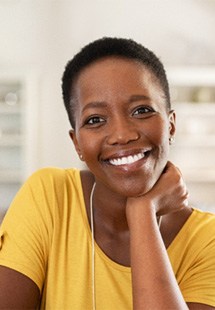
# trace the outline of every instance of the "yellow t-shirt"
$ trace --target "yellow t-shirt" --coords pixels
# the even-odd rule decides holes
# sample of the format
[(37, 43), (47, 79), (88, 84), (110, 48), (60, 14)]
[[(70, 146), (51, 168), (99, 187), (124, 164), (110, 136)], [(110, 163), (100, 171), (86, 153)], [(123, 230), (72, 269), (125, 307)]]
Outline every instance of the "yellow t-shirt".
[[(31, 278), (38, 286), (42, 295), (41, 309), (63, 309), (83, 310), (92, 309), (92, 267), (91, 234), (86, 213), (79, 170), (73, 169), (65, 169), (47, 168), (39, 171), (29, 178), (15, 198), (0, 228), (0, 264), (16, 270)], [(195, 209), (168, 249), (168, 253), (178, 282), (183, 295), (187, 302), (197, 302), (215, 306), (215, 216)], [(114, 262), (105, 255), (96, 244), (95, 251), (95, 285), (96, 309), (108, 310), (112, 309), (123, 310), (132, 309), (131, 272), (130, 267), (125, 267)]]

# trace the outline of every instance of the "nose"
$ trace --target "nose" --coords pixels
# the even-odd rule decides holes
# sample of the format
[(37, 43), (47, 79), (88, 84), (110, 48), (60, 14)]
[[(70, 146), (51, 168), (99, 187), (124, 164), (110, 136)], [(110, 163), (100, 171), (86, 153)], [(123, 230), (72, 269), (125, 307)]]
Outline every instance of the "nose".
[(138, 140), (140, 136), (136, 127), (132, 122), (126, 119), (126, 120), (121, 119), (117, 119), (114, 123), (110, 124), (109, 129), (107, 140), (108, 144), (113, 145), (122, 144), (127, 144), (133, 141), (134, 141)]

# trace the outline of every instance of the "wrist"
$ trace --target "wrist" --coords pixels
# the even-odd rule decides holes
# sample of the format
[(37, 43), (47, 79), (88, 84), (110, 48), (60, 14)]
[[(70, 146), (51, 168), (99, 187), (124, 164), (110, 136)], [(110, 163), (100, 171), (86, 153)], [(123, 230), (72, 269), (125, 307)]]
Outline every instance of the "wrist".
[(147, 221), (151, 219), (156, 219), (156, 206), (153, 202), (152, 200), (146, 199), (142, 197), (139, 197), (135, 198), (128, 198), (126, 206), (126, 215), (129, 227), (132, 225), (136, 225), (139, 223), (143, 224), (143, 221)]

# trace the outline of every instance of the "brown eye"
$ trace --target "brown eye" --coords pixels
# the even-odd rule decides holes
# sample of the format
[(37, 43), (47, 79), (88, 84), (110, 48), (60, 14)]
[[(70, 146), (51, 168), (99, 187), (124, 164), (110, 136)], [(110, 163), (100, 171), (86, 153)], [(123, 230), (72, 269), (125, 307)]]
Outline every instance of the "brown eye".
[(133, 111), (133, 115), (137, 116), (140, 115), (151, 113), (155, 112), (153, 111), (155, 110), (150, 107), (141, 106), (141, 107), (136, 108), (134, 112)]
[(97, 116), (93, 116), (93, 117), (88, 118), (86, 122), (84, 123), (87, 125), (95, 125), (100, 124), (105, 122), (105, 120), (101, 117)]

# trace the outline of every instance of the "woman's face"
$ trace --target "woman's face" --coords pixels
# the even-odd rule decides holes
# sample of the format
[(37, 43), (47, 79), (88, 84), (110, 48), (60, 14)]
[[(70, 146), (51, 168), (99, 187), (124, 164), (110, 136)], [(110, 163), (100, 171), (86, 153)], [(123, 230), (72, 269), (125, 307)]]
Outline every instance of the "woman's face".
[(164, 94), (158, 82), (153, 74), (141, 64), (135, 61), (122, 58), (111, 57), (97, 61), (86, 68), (81, 72), (74, 86), (74, 93), (77, 106), (76, 111), (76, 130), (71, 135), (77, 151), (82, 156), (88, 167), (94, 175), (96, 180), (99, 185), (105, 186), (123, 196), (137, 196), (145, 193), (155, 184), (166, 165), (169, 151), (169, 138), (175, 131), (174, 121), (175, 115), (167, 111)]

